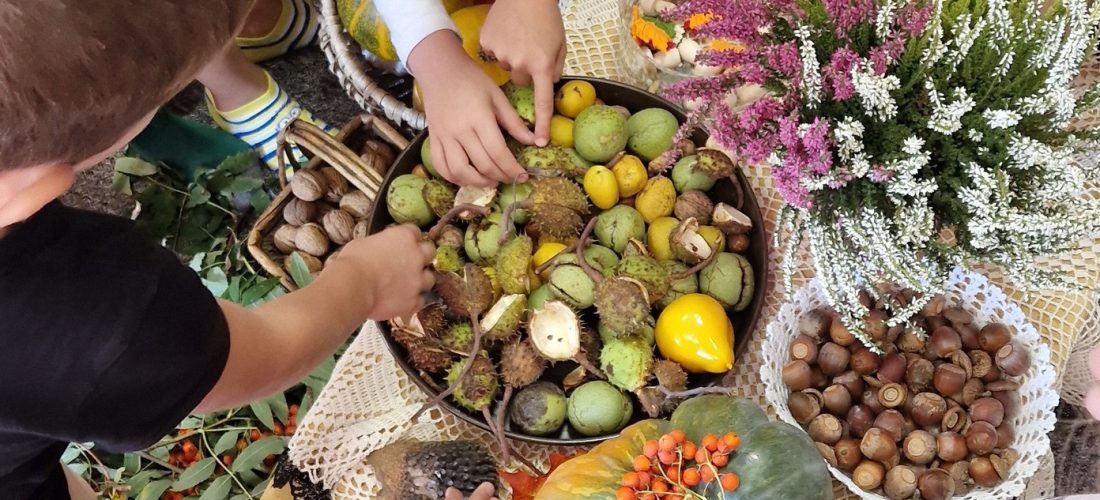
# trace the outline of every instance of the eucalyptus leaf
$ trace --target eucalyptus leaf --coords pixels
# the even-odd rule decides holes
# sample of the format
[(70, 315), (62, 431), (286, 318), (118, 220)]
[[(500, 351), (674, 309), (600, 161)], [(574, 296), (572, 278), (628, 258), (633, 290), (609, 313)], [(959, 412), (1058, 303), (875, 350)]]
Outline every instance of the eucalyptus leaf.
[(170, 450), (168, 446), (162, 446), (160, 447), (154, 448), (147, 450), (150, 455), (161, 460), (167, 460), (170, 454)]
[(227, 431), (220, 436), (213, 448), (214, 454), (220, 455), (234, 448), (238, 439), (240, 438), (242, 430), (230, 430), (232, 431)]
[(270, 481), (270, 478), (264, 480), (255, 486), (251, 492), (254, 497), (258, 497), (262, 495), (266, 490)]
[(299, 410), (296, 418), (299, 422), (303, 420), (313, 405), (314, 399), (313, 390), (308, 388), (307, 388), (299, 405)]
[(61, 462), (66, 464), (70, 463), (81, 455), (81, 450), (77, 444), (73, 443), (68, 445), (61, 458)]
[(116, 171), (112, 173), (112, 185), (111, 187), (113, 191), (124, 194), (128, 196), (133, 196), (132, 185), (130, 176)]
[(247, 177), (238, 177), (230, 182), (222, 192), (222, 194), (227, 196), (233, 194), (252, 191), (258, 189), (263, 186), (263, 181), (259, 179)]
[(277, 455), (282, 453), (286, 449), (287, 438), (280, 436), (269, 436), (254, 442), (241, 451), (233, 463), (232, 467), (233, 471), (237, 471), (250, 470), (260, 465), (264, 459), (269, 455)]
[(303, 288), (307, 286), (312, 282), (313, 278), (306, 263), (299, 253), (295, 252), (291, 257), (290, 269), (289, 269), (291, 277), (296, 286)]
[(156, 469), (151, 469), (139, 472), (130, 477), (127, 481), (127, 485), (130, 487), (132, 492), (138, 492), (145, 488), (149, 481), (164, 477), (168, 474), (167, 471)]
[(210, 201), (211, 195), (209, 191), (204, 187), (200, 185), (194, 185), (189, 192), (189, 198), (184, 208), (194, 208)]
[(140, 177), (152, 176), (158, 172), (158, 168), (153, 164), (139, 158), (131, 157), (119, 157), (114, 164), (114, 171), (123, 174)]
[(203, 418), (199, 416), (191, 415), (183, 420), (177, 427), (181, 429), (196, 429), (201, 428), (204, 424)]
[(89, 467), (87, 463), (71, 463), (66, 465), (75, 475), (79, 476), (83, 476), (87, 471)]
[(204, 491), (200, 497), (200, 500), (223, 500), (227, 499), (233, 486), (231, 475), (223, 475), (214, 480), (208, 488)]
[(267, 429), (272, 430), (274, 429), (274, 422), (273, 417), (269, 403), (265, 400), (254, 402), (249, 405), (253, 413), (256, 417)]
[(251, 306), (264, 301), (264, 300), (272, 291), (278, 287), (280, 281), (276, 278), (266, 278), (257, 280), (250, 285), (246, 289), (242, 291), (240, 303), (245, 306)]
[(172, 485), (172, 491), (183, 491), (195, 486), (207, 480), (213, 473), (216, 467), (217, 459), (212, 457), (208, 457), (193, 463), (188, 467)]
[(170, 479), (162, 479), (160, 480), (152, 481), (145, 486), (137, 497), (137, 500), (159, 500), (164, 493), (171, 486), (172, 482)]
[(124, 468), (131, 473), (135, 473), (141, 470), (141, 459), (138, 455), (134, 454), (126, 454), (124, 457), (123, 464)]
[(288, 423), (289, 415), (288, 404), (286, 400), (285, 393), (279, 393), (266, 400), (276, 420), (285, 424)]
[(221, 268), (215, 267), (208, 271), (202, 281), (214, 297), (221, 297), (229, 287), (228, 279)]

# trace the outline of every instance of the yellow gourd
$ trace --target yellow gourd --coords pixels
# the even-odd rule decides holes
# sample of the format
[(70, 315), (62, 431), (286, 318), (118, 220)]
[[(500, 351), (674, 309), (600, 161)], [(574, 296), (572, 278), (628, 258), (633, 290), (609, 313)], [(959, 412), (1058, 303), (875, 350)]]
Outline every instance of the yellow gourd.
[(734, 330), (725, 311), (719, 302), (708, 295), (695, 293), (685, 295), (674, 300), (661, 313), (656, 324), (655, 333), (657, 346), (663, 356), (682, 365), (687, 371), (697, 373), (724, 373), (731, 369), (734, 363)]

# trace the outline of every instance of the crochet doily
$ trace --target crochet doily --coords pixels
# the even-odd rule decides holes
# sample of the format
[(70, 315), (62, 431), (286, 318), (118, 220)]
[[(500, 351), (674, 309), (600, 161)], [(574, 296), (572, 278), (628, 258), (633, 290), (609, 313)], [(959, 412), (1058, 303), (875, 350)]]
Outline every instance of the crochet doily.
[[(1042, 341), (1037, 330), (1028, 322), (1020, 308), (1009, 300), (1000, 289), (982, 275), (956, 268), (945, 288), (945, 294), (949, 304), (961, 306), (973, 315), (978, 325), (1000, 322), (1010, 326), (1016, 333), (1014, 338), (1032, 354), (1032, 366), (1023, 376), (1013, 379), (1020, 383), (1021, 406), (1019, 413), (1011, 420), (1017, 436), (1011, 447), (1020, 453), (1020, 458), (1011, 468), (1009, 477), (994, 488), (977, 488), (958, 498), (965, 500), (996, 500), (1015, 497), (1024, 492), (1027, 482), (1037, 471), (1050, 448), (1048, 434), (1055, 426), (1054, 408), (1058, 403), (1058, 394), (1052, 389), (1056, 377), (1054, 368), (1050, 363), (1050, 350)], [(805, 312), (828, 305), (819, 283), (815, 280), (796, 293), (793, 301), (783, 305), (767, 328), (767, 336), (763, 344), (763, 362), (759, 373), (766, 387), (766, 397), (782, 421), (798, 426), (787, 405), (790, 390), (782, 383), (782, 370), (788, 361), (790, 343), (799, 333), (799, 320)], [(886, 500), (883, 496), (864, 491), (855, 485), (848, 474), (829, 465), (830, 472), (851, 491), (866, 500)]]

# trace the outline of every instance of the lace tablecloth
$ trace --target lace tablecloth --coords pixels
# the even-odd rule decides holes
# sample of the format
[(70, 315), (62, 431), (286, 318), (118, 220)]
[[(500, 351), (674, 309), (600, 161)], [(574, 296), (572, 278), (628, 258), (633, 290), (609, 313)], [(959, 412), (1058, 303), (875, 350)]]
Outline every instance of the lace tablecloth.
[[(395, 364), (376, 325), (367, 324), (337, 365), (331, 381), (300, 426), (290, 445), (290, 457), (295, 465), (333, 490), (336, 498), (377, 498), (381, 486), (364, 459), (372, 452), (400, 439), (435, 440), (469, 439), (479, 441), (496, 452), (496, 444), (490, 435), (437, 408), (427, 413), (416, 423), (410, 419), (427, 398)], [(1100, 340), (1096, 294), (1092, 292), (1047, 292), (1027, 297), (1007, 283), (998, 269), (978, 268), (1017, 302), (1048, 344), (1059, 377), (1055, 387), (1068, 402), (1080, 402), (1089, 381), (1084, 354)], [(638, 84), (619, 65), (622, 44), (630, 40), (621, 19), (621, 0), (564, 0), (562, 4), (570, 54), (564, 74), (596, 76)], [(765, 407), (764, 388), (759, 376), (761, 342), (767, 322), (775, 315), (784, 297), (774, 281), (780, 253), (774, 251), (768, 271), (769, 289), (765, 296), (764, 313), (747, 353), (725, 380), (741, 395)], [(1072, 256), (1049, 263), (1070, 273), (1078, 284), (1093, 288), (1100, 276), (1100, 240), (1096, 240)], [(773, 185), (767, 167), (759, 166), (745, 169), (763, 211), (768, 234), (772, 233), (781, 202)], [(1038, 498), (1053, 495), (1053, 457), (1049, 453), (1023, 497)], [(550, 451), (568, 451), (516, 442), (515, 450), (542, 467)], [(1092, 63), (1082, 76), (1090, 81), (1100, 76), (1100, 65)], [(837, 498), (853, 498), (838, 481), (833, 483)], [(808, 273), (795, 280), (800, 287), (809, 277)], [(1089, 117), (1090, 124), (1100, 117)]]

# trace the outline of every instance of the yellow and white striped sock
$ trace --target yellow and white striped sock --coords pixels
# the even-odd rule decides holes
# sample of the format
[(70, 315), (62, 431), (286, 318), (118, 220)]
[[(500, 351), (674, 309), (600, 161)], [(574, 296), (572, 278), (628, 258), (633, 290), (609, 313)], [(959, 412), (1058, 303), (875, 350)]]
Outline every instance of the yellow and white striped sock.
[[(336, 129), (317, 119), (308, 111), (302, 108), (300, 104), (276, 84), (271, 75), (265, 72), (267, 79), (267, 89), (263, 94), (252, 101), (236, 109), (224, 111), (217, 108), (211, 93), (207, 89), (206, 96), (207, 106), (211, 117), (218, 126), (251, 146), (271, 169), (277, 169), (277, 139), (284, 128), (297, 118), (313, 124), (331, 134), (336, 134)], [(291, 146), (291, 152), (301, 165), (306, 161), (304, 154), (295, 146)], [(288, 163), (288, 177), (293, 173)]]
[(271, 32), (265, 36), (256, 38), (237, 37), (236, 42), (248, 59), (254, 62), (261, 62), (278, 57), (298, 48), (309, 46), (317, 41), (320, 24), (320, 15), (309, 0), (282, 0), (283, 8), (279, 18)]

